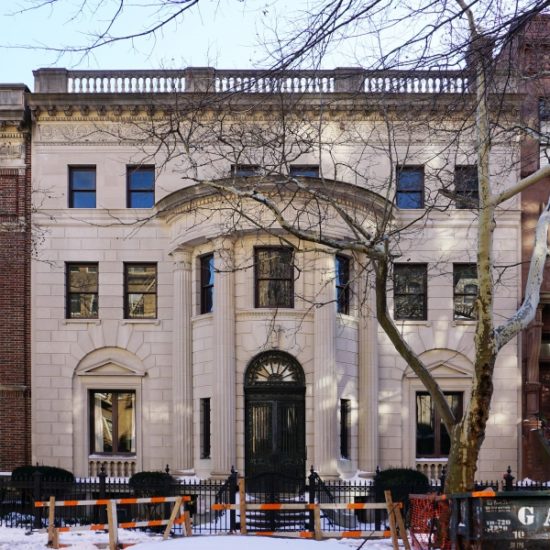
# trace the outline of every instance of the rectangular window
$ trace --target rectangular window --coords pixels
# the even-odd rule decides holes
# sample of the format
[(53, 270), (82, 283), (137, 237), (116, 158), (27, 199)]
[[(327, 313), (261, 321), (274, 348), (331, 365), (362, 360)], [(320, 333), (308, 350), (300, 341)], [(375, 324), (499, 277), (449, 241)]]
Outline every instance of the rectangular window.
[(236, 177), (240, 177), (257, 176), (261, 174), (261, 170), (259, 165), (251, 164), (236, 164), (231, 166), (232, 175)]
[(122, 454), (136, 454), (136, 428), (135, 391), (92, 390), (90, 394), (91, 424), (90, 428), (91, 440), (91, 453)]
[(455, 205), (457, 209), (473, 209), (478, 208), (479, 202), (478, 180), (477, 165), (463, 165), (461, 166), (455, 166), (454, 180), (456, 197)]
[(476, 264), (453, 264), (453, 290), (454, 312), (454, 319), (476, 319), (474, 308), (475, 302), (478, 292), (477, 268)]
[(427, 320), (427, 264), (394, 264), (394, 315), (395, 319), (408, 320)]
[(255, 249), (255, 307), (260, 308), (294, 308), (294, 279), (293, 252), (291, 248), (275, 247), (263, 247)]
[(154, 166), (127, 166), (127, 208), (153, 208), (155, 200), (155, 170)]
[(96, 208), (96, 166), (74, 166), (69, 168), (69, 208)]
[[(417, 458), (443, 458), (448, 456), (450, 449), (450, 438), (446, 429), (441, 420), (440, 416), (433, 405), (431, 397), (427, 392), (416, 392), (416, 454)], [(444, 395), (451, 408), (455, 417), (459, 418), (462, 416), (463, 404), (463, 392), (445, 392)]]
[(86, 264), (66, 263), (66, 288), (67, 292), (66, 313), (66, 318), (71, 319), (92, 319), (98, 317), (98, 263), (92, 263)]
[(207, 459), (211, 457), (211, 417), (210, 398), (200, 398), (200, 455), (202, 459)]
[(203, 314), (213, 312), (213, 301), (214, 279), (214, 254), (208, 254), (200, 257), (200, 283), (201, 287), (200, 294), (200, 313)]
[(337, 313), (349, 314), (350, 304), (350, 290), (349, 286), (350, 280), (350, 260), (348, 257), (341, 255), (336, 255), (335, 259), (336, 267), (336, 285)]
[(319, 178), (319, 165), (290, 165), (290, 169), (289, 172), (291, 177), (310, 177)]
[(397, 184), (396, 203), (399, 209), (420, 209), (424, 208), (424, 166), (398, 166), (396, 171), (397, 179)]
[(340, 399), (340, 453), (342, 458), (347, 459), (351, 458), (350, 448), (351, 446), (351, 400), (347, 399)]
[(125, 264), (125, 318), (130, 319), (152, 319), (157, 317), (157, 268), (156, 264)]

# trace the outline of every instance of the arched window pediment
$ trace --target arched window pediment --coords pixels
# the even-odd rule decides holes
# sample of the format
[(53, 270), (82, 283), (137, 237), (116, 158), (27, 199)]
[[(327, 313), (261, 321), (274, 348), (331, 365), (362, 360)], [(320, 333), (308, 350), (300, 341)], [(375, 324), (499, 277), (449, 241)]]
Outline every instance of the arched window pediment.
[(301, 366), (296, 359), (289, 354), (281, 351), (268, 351), (258, 355), (250, 362), (245, 375), (245, 387), (272, 386), (283, 387), (289, 385), (296, 387), (305, 387), (305, 378), (303, 370)]

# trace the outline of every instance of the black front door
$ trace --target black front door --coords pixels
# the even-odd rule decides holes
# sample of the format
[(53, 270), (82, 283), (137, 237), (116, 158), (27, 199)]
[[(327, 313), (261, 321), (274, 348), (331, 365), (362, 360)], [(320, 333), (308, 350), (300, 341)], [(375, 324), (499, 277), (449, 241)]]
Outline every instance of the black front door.
[(305, 399), (304, 390), (287, 388), (283, 393), (280, 388), (260, 392), (255, 388), (246, 391), (245, 432), (245, 447), (246, 457), (245, 464), (247, 477), (265, 473), (280, 473), (292, 477), (304, 477), (306, 465), (305, 438)]

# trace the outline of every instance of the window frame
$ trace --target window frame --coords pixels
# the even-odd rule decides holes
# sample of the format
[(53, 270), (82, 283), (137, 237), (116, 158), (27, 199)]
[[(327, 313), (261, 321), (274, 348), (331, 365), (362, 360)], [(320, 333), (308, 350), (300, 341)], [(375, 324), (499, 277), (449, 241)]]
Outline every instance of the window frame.
[[(443, 458), (448, 458), (449, 455), (442, 452), (441, 445), (443, 431), (447, 431), (445, 427), (438, 412), (435, 407), (428, 391), (415, 391), (414, 395), (415, 403), (415, 452), (416, 460)], [(431, 413), (431, 417), (434, 428), (434, 450), (433, 454), (420, 454), (418, 450), (418, 398), (421, 396), (426, 396), (430, 398)], [(453, 396), (459, 396), (458, 415), (462, 416), (464, 409), (464, 391), (460, 390), (443, 391), (444, 397)], [(447, 438), (449, 436), (447, 432)]]
[[(336, 296), (337, 313), (348, 315), (350, 314), (350, 296), (351, 262), (351, 258), (343, 254), (335, 254), (335, 274)], [(342, 261), (347, 265), (347, 275), (346, 280), (343, 284), (340, 280), (340, 273), (339, 266)]]
[[(474, 304), (479, 292), (479, 280), (477, 267), (477, 263), (453, 263), (453, 319), (458, 320), (475, 321), (476, 319), (475, 310), (472, 310), (472, 315), (469, 317), (457, 315), (457, 299), (463, 299), (467, 297), (473, 297)], [(470, 292), (457, 292), (457, 278), (459, 274), (456, 268), (467, 268), (475, 270), (476, 274), (476, 293), (474, 294)]]
[[(424, 263), (394, 263), (393, 282), (394, 314), (394, 319), (398, 320), (417, 321), (428, 321), (428, 287), (427, 283), (428, 277), (428, 264)], [(422, 277), (423, 277), (421, 293), (401, 292), (397, 293), (397, 280), (398, 272), (404, 269), (417, 268), (423, 270)], [(422, 315), (418, 317), (403, 316), (398, 314), (398, 297), (403, 296), (413, 296), (417, 295), (421, 297), (422, 311)]]
[[(88, 388), (88, 415), (89, 437), (89, 454), (93, 455), (110, 456), (119, 456), (132, 457), (136, 456), (138, 447), (137, 443), (138, 431), (137, 411), (138, 395), (135, 389), (116, 388), (112, 389), (94, 388)], [(118, 395), (123, 394), (133, 394), (133, 419), (134, 443), (135, 451), (118, 451), (118, 430), (119, 422), (118, 399), (116, 401), (117, 404), (116, 417), (113, 412), (113, 427), (112, 431), (113, 451), (100, 451), (96, 450), (95, 445), (96, 436), (95, 431), (95, 393), (109, 393)], [(115, 451), (115, 441), (117, 448)]]
[[(291, 164), (289, 167), (289, 177), (303, 177), (320, 178), (320, 168), (319, 164)], [(306, 172), (316, 172), (313, 174), (309, 174)], [(302, 173), (295, 173), (297, 172), (304, 172)]]
[[(214, 253), (209, 253), (199, 256), (199, 283), (200, 287), (199, 306), (199, 314), (205, 314), (213, 312), (214, 306), (214, 294), (215, 276), (214, 257)], [(205, 273), (207, 272), (204, 265), (208, 262), (211, 267), (211, 272), (209, 268), (207, 273), (212, 274), (208, 277), (208, 281), (212, 279), (211, 283), (206, 281)], [(209, 308), (206, 307), (207, 303), (211, 304)], [(207, 302), (207, 295), (209, 295), (209, 299)]]
[(257, 164), (236, 163), (231, 165), (231, 175), (234, 177), (252, 177), (261, 175), (261, 166)]
[[(396, 170), (396, 198), (395, 202), (397, 207), (401, 209), (408, 209), (413, 210), (425, 208), (425, 172), (424, 165), (397, 165)], [(412, 190), (408, 189), (400, 189), (400, 176), (405, 173), (420, 173), (420, 182), (419, 189)], [(418, 195), (420, 199), (418, 206), (410, 207), (412, 206), (400, 206), (400, 197)]]
[[(97, 206), (97, 169), (96, 165), (68, 165), (68, 208), (83, 209), (89, 208), (94, 210)], [(88, 173), (94, 173), (94, 185), (93, 190), (75, 188), (75, 180), (74, 176), (77, 172)], [(86, 194), (93, 194), (93, 206), (75, 206), (75, 197)]]
[[(260, 246), (258, 247), (254, 247), (254, 307), (257, 309), (277, 309), (281, 308), (286, 309), (293, 309), (295, 304), (294, 289), (294, 251), (292, 247), (278, 246)], [(285, 251), (290, 254), (291, 273), (289, 278), (281, 278), (269, 277), (259, 278), (259, 268), (258, 253), (263, 251)], [(282, 305), (278, 304), (274, 305), (259, 305), (260, 298), (259, 291), (260, 281), (290, 281), (289, 303)]]
[(200, 398), (200, 459), (211, 459), (211, 433), (212, 435), (211, 426), (211, 400), (210, 396), (205, 398)]
[[(466, 164), (462, 165), (455, 165), (454, 170), (454, 178), (455, 206), (456, 209), (465, 210), (471, 209), (470, 210), (479, 208), (479, 184), (476, 164)], [(469, 189), (466, 188), (465, 182), (470, 181), (474, 181), (474, 178), (470, 178), (468, 172), (475, 172), (475, 188)]]
[[(70, 320), (87, 319), (99, 319), (99, 262), (65, 262), (65, 318)], [(71, 292), (71, 273), (70, 268), (74, 266), (77, 267), (96, 267), (96, 292)], [(95, 315), (85, 317), (79, 316), (73, 316), (71, 313), (71, 297), (76, 294), (83, 295), (82, 294), (95, 296), (96, 309), (97, 311)]]
[[(154, 320), (158, 318), (158, 267), (157, 263), (151, 262), (124, 262), (124, 319), (129, 320)], [(145, 316), (135, 316), (137, 315), (130, 316), (129, 294), (137, 294), (139, 293), (129, 292), (129, 267), (155, 267), (155, 288), (154, 292), (141, 292), (138, 294), (147, 295), (155, 295), (155, 311), (153, 317)]]
[(340, 457), (347, 460), (351, 459), (351, 415), (352, 411), (350, 399), (340, 399)]
[[(154, 165), (126, 165), (126, 208), (153, 208), (155, 204), (155, 188), (156, 174)], [(151, 189), (132, 189), (131, 184), (132, 176), (138, 173), (152, 173)], [(135, 194), (144, 196), (147, 195), (152, 197), (151, 206), (136, 206), (132, 205), (132, 198)]]

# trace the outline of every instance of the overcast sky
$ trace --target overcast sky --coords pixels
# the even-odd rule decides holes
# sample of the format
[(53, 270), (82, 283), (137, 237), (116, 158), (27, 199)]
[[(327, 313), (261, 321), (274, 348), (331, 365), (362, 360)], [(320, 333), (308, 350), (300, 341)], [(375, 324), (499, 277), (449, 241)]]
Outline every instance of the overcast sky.
[[(126, 42), (97, 50), (85, 58), (81, 54), (61, 55), (41, 48), (85, 44), (88, 39), (86, 33), (99, 28), (109, 17), (110, 12), (77, 14), (76, 7), (82, 0), (62, 0), (55, 9), (50, 7), (21, 12), (29, 0), (0, 0), (0, 46), (13, 46), (9, 49), (0, 48), (0, 82), (21, 82), (33, 87), (32, 69), (55, 66), (86, 69), (179, 68), (189, 66), (214, 66), (220, 68), (245, 68), (261, 66), (265, 55), (261, 44), (264, 34), (274, 27), (274, 22), (280, 16), (307, 7), (308, 0), (249, 0), (245, 3), (238, 0), (204, 0), (178, 24), (173, 24), (157, 35), (156, 40), (150, 39), (132, 43)], [(133, 0), (132, 4), (143, 4), (139, 9), (130, 9), (118, 28), (140, 30), (145, 19), (151, 20), (160, 16), (144, 4), (151, 4), (150, 0)], [(34, 46), (30, 49), (12, 48), (17, 45)], [(332, 60), (336, 65), (343, 56)]]

